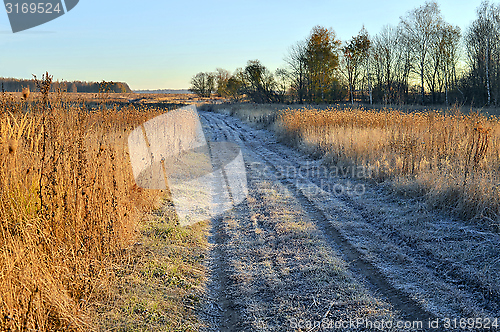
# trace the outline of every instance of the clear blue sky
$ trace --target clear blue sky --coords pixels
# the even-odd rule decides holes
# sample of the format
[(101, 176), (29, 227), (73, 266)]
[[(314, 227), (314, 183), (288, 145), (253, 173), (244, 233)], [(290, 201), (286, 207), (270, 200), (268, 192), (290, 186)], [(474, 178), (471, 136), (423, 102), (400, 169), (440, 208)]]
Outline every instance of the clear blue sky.
[[(333, 28), (340, 39), (344, 41), (357, 34), (364, 24), (370, 35), (376, 35), (385, 24), (397, 25), (400, 17), (410, 10), (424, 4), (424, 0), (353, 1), (293, 0), (263, 0), (227, 1), (223, 0), (178, 1), (81, 0), (75, 8), (60, 18), (24, 32), (12, 34), (6, 12), (0, 15), (0, 77), (31, 78), (31, 73), (39, 76), (47, 70), (57, 80), (125, 81), (134, 89), (187, 88), (193, 75), (201, 71), (212, 71), (219, 67), (232, 71), (245, 65), (248, 60), (258, 59), (272, 71), (284, 64), (283, 58), (290, 46), (307, 37), (313, 26), (320, 25)], [(464, 29), (475, 19), (476, 9), (482, 1), (443, 0), (439, 2), (445, 20)]]

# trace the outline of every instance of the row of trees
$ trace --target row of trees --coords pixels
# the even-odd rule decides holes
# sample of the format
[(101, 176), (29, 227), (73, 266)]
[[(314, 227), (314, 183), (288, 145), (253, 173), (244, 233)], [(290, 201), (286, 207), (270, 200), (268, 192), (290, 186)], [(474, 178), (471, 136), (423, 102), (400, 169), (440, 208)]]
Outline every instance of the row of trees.
[[(222, 97), (229, 97), (235, 99), (240, 99), (244, 96), (257, 103), (268, 103), (280, 101), (280, 92), (277, 91), (278, 85), (275, 76), (258, 60), (253, 60), (248, 62), (244, 69), (238, 69), (232, 74), (227, 70), (218, 68), (214, 73), (199, 73), (192, 78), (190, 90), (191, 91), (202, 97), (210, 97), (213, 92)], [(286, 87), (282, 94), (286, 94)]]
[(246, 98), (252, 101), (261, 103), (273, 102), (324, 103), (344, 100), (383, 103), (451, 103), (458, 102), (479, 105), (500, 105), (500, 6), (484, 1), (477, 10), (477, 18), (463, 34), (460, 28), (444, 21), (437, 2), (428, 2), (404, 15), (397, 26), (386, 26), (376, 35), (371, 37), (364, 27), (357, 35), (342, 43), (336, 36), (334, 30), (318, 26), (314, 27), (308, 37), (292, 46), (285, 56), (285, 66), (272, 73), (257, 60), (249, 61), (245, 68), (238, 69), (232, 74), (223, 68), (211, 73), (199, 73), (191, 80), (191, 91), (206, 97), (214, 93), (220, 96), (238, 99)]
[[(59, 91), (94, 93), (105, 92), (128, 93), (132, 92), (127, 83), (119, 82), (85, 82), (81, 81), (67, 82), (54, 82), (51, 86), (51, 91)], [(0, 85), (3, 92), (20, 92), (24, 88), (28, 87), (32, 91), (37, 91), (36, 85), (34, 80), (7, 78), (0, 78)]]
[(483, 2), (477, 12), (478, 16), (464, 35), (464, 39), (466, 47), (467, 64), (469, 69), (462, 78), (462, 84), (468, 89), (464, 89), (465, 96), (470, 100), (476, 100), (479, 103), (500, 105), (500, 6), (491, 4), (487, 2)]

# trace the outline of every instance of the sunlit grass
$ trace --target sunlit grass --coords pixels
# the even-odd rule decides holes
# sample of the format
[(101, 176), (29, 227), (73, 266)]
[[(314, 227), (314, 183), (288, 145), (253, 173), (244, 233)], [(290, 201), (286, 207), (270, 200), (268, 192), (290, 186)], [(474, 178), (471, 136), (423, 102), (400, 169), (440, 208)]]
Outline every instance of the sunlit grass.
[(88, 106), (81, 100), (69, 99), (63, 94), (52, 94), (46, 99), (37, 92), (23, 96), (0, 94), (0, 331), (86, 331), (94, 329), (93, 317), (98, 303), (111, 303), (116, 297), (116, 266), (121, 266), (137, 236), (138, 224), (142, 214), (157, 205), (162, 194), (158, 191), (146, 191), (136, 186), (132, 176), (126, 143), (128, 133), (141, 123), (168, 110), (144, 105), (115, 107), (107, 105)]
[(295, 109), (287, 109), (280, 111), (275, 126), (277, 133), (286, 141), (293, 142), (303, 150), (309, 153), (322, 156), (328, 165), (340, 167), (363, 166), (372, 170), (374, 180), (391, 182), (396, 190), (404, 194), (425, 196), (432, 206), (451, 209), (465, 219), (475, 219), (485, 221), (496, 228), (500, 225), (500, 203), (497, 186), (500, 182), (498, 171), (500, 167), (500, 123), (496, 117), (486, 117), (476, 113), (465, 115), (455, 110), (447, 114), (430, 110), (408, 113), (393, 109), (369, 110), (362, 108), (348, 108), (332, 107), (325, 110), (318, 110), (313, 108)]

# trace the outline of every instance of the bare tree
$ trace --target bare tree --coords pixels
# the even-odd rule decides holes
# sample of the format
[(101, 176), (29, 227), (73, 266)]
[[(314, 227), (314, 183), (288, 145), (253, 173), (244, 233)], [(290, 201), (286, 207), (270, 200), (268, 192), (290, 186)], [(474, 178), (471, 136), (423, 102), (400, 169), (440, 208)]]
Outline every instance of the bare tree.
[(229, 97), (230, 97), (235, 100), (239, 100), (241, 99), (243, 94), (244, 94), (243, 88), (244, 84), (244, 73), (242, 68), (237, 68), (233, 73), (233, 74), (229, 79), (227, 83), (226, 88)]
[(276, 87), (276, 83), (273, 75), (265, 66), (261, 64), (259, 60), (250, 60), (241, 75), (242, 79), (242, 87), (246, 95), (253, 101), (257, 103), (270, 103), (276, 101), (275, 91)]
[[(478, 17), (469, 28), (466, 34), (465, 39), (470, 69), (468, 87), (472, 91), (472, 95), (478, 98), (482, 94), (481, 90), (485, 90), (487, 104), (492, 104), (492, 79), (498, 74), (498, 61), (493, 60), (500, 53), (498, 40), (500, 37), (500, 32), (499, 21), (500, 11), (499, 7), (491, 4), (487, 1), (484, 1), (477, 10)], [(497, 73), (492, 73), (494, 69)], [(495, 86), (495, 90), (499, 89)]]
[(364, 27), (363, 27), (357, 36), (355, 36), (342, 48), (345, 65), (345, 71), (348, 82), (351, 103), (354, 103), (354, 91), (356, 91), (356, 86), (360, 76), (366, 72), (361, 67), (366, 67), (371, 41), (369, 40), (368, 33)]
[(230, 72), (226, 70), (221, 68), (217, 68), (215, 73), (216, 87), (217, 94), (221, 97), (228, 97), (229, 93), (227, 87), (229, 81), (231, 77), (231, 76)]
[(459, 27), (448, 24), (446, 24), (442, 30), (439, 46), (439, 51), (442, 57), (441, 64), (441, 70), (443, 75), (445, 94), (445, 104), (449, 105), (449, 93), (450, 87), (455, 87), (457, 83), (456, 67), (459, 60), (459, 52), (461, 35), (461, 31)]
[(445, 22), (442, 25), (438, 30), (435, 42), (429, 49), (429, 57), (427, 62), (426, 81), (432, 96), (432, 102), (435, 103), (441, 98), (441, 94), (444, 88), (445, 98), (445, 103), (448, 104), (448, 93), (450, 86), (455, 86), (456, 64), (458, 60), (458, 52), (461, 35), (460, 28), (451, 25)]
[(425, 104), (425, 90), (424, 81), (427, 69), (427, 63), (430, 52), (438, 37), (439, 31), (443, 24), (443, 21), (439, 7), (436, 2), (427, 2), (422, 6), (417, 8), (409, 12), (406, 17), (401, 18), (401, 24), (403, 28), (403, 32), (412, 48), (415, 58), (415, 68), (420, 78), (421, 99), (421, 103)]
[(285, 101), (288, 89), (289, 89), (290, 83), (290, 74), (286, 69), (282, 68), (278, 68), (275, 72), (276, 86), (276, 94), (279, 102), (283, 103)]
[(405, 100), (408, 93), (408, 84), (410, 72), (413, 67), (413, 55), (411, 46), (401, 27), (395, 27), (388, 25), (383, 27), (379, 34), (373, 38), (373, 45), (371, 48), (370, 67), (374, 78), (374, 91), (376, 99), (380, 100), (384, 103), (401, 102)]
[(404, 32), (405, 28), (401, 22), (397, 28), (398, 41), (396, 45), (396, 50), (395, 54), (397, 55), (396, 64), (396, 78), (395, 101), (400, 102), (407, 102), (409, 97), (410, 81), (410, 75), (415, 67), (414, 63), (416, 58), (413, 49), (412, 40)]
[(298, 103), (302, 104), (304, 100), (306, 91), (307, 73), (307, 58), (306, 54), (307, 46), (307, 41), (302, 41), (290, 47), (287, 54), (284, 59), (287, 64), (288, 68), (289, 75), (291, 82), (291, 89), (295, 96)]

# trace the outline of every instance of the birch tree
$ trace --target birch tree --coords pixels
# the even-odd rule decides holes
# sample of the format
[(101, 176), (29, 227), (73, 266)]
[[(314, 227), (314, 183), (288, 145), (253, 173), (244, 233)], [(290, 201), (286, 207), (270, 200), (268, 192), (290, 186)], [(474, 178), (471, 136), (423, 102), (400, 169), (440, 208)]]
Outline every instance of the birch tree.
[(425, 104), (425, 77), (427, 73), (427, 63), (431, 49), (438, 38), (439, 31), (443, 24), (443, 21), (439, 7), (436, 2), (426, 2), (425, 4), (409, 12), (405, 17), (401, 18), (401, 23), (403, 32), (406, 36), (414, 54), (415, 59), (415, 63), (414, 67), (420, 78), (421, 104)]
[(292, 98), (300, 104), (302, 104), (304, 100), (306, 94), (307, 86), (306, 88), (307, 76), (307, 57), (306, 53), (307, 49), (307, 41), (301, 41), (290, 47), (287, 54), (284, 59), (287, 65), (287, 69), (291, 83), (290, 86), (293, 97)]
[(471, 98), (477, 98), (482, 99), (480, 94), (485, 94), (485, 103), (490, 105), (493, 101), (492, 90), (498, 90), (498, 86), (492, 87), (492, 78), (498, 75), (498, 64), (499, 50), (498, 39), (500, 38), (499, 27), (499, 7), (491, 4), (487, 0), (480, 5), (477, 11), (477, 18), (468, 29), (465, 38), (468, 60), (470, 71), (468, 79), (468, 89), (470, 90)]

